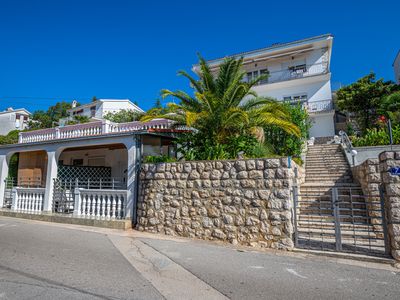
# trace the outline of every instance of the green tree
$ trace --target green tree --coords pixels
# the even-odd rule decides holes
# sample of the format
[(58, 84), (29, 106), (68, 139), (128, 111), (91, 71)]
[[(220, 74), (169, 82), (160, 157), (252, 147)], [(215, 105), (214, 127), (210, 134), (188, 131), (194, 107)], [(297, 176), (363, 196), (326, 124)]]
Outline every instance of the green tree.
[(393, 125), (398, 124), (400, 124), (400, 92), (396, 92), (384, 98), (382, 102), (379, 110), (379, 114), (385, 115), (386, 117), (391, 119)]
[(161, 100), (158, 98), (157, 98), (155, 103), (154, 108), (162, 108)]
[(99, 99), (95, 96), (93, 96), (91, 101), (94, 102), (98, 100)]
[(138, 121), (143, 114), (143, 113), (134, 110), (128, 109), (123, 109), (119, 111), (114, 113), (109, 112), (104, 115), (104, 118), (110, 121), (117, 123), (123, 123), (127, 122)]
[(54, 127), (58, 125), (59, 119), (64, 118), (68, 116), (67, 110), (71, 108), (71, 104), (65, 101), (61, 101), (56, 103), (55, 105), (49, 107), (47, 111), (39, 110), (34, 112), (29, 123), (29, 127), (31, 130), (36, 129), (49, 128)]
[(381, 105), (383, 98), (389, 95), (400, 88), (391, 81), (385, 81), (382, 79), (376, 80), (375, 73), (371, 73), (361, 78), (355, 82), (338, 90), (336, 94), (337, 96), (337, 104), (340, 110), (351, 113), (354, 113), (358, 124), (362, 131), (365, 133), (366, 129), (374, 127), (376, 123), (378, 115), (378, 111)]
[[(161, 90), (162, 97), (172, 96), (180, 100), (180, 104), (169, 103), (163, 112), (158, 109), (151, 110), (141, 119), (145, 121), (157, 118), (165, 118), (175, 120), (177, 125), (184, 125), (196, 129), (196, 133), (189, 135), (191, 149), (202, 149), (205, 145), (214, 154), (210, 155), (213, 159), (232, 157), (235, 151), (229, 150), (230, 146), (241, 136), (252, 138), (262, 135), (263, 127), (274, 125), (291, 134), (299, 136), (300, 132), (299, 128), (291, 122), (289, 113), (285, 106), (270, 98), (258, 98), (252, 87), (268, 76), (264, 75), (247, 82), (245, 80), (246, 72), (242, 70), (243, 59), (236, 60), (228, 57), (221, 65), (217, 75), (213, 73), (205, 60), (199, 56), (199, 79), (194, 78), (184, 71), (178, 73), (188, 79), (194, 90), (194, 96), (182, 91)], [(246, 154), (250, 154), (252, 149), (248, 149)]]

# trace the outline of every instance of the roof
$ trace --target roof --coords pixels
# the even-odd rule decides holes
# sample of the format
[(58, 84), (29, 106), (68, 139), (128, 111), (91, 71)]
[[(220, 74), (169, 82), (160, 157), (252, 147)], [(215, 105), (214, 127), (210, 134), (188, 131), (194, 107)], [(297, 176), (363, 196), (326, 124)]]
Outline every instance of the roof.
[(0, 116), (2, 114), (12, 113), (23, 112), (28, 115), (31, 115), (31, 113), (27, 110), (24, 108), (14, 109), (10, 108), (13, 110), (7, 110), (0, 112)]
[(98, 99), (98, 100), (85, 104), (78, 106), (74, 108), (69, 109), (66, 111), (72, 111), (84, 108), (85, 107), (90, 107), (96, 104), (106, 102), (128, 102), (138, 110), (142, 112), (144, 112), (140, 107), (135, 104), (129, 99)]
[[(298, 46), (304, 44), (308, 44), (314, 42), (326, 40), (334, 38), (333, 37), (333, 35), (329, 33), (321, 35), (320, 35), (299, 40), (297, 40), (285, 43), (275, 43), (270, 46), (249, 51), (242, 52), (210, 60), (206, 61), (211, 64), (217, 63), (227, 57), (238, 57), (252, 55), (257, 55), (261, 54), (265, 52), (269, 52), (273, 51), (280, 50), (294, 46)], [(197, 66), (197, 64), (193, 66)]]
[(399, 59), (400, 55), (400, 48), (399, 51), (397, 53), (397, 55), (396, 55), (392, 65), (393, 67), (395, 63), (398, 57)]

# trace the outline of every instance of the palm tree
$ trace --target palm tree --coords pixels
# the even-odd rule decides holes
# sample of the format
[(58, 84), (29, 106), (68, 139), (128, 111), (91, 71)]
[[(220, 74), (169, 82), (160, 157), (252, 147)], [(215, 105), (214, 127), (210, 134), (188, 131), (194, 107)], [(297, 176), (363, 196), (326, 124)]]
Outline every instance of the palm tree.
[(162, 97), (171, 96), (180, 100), (180, 104), (169, 103), (166, 109), (152, 110), (140, 120), (146, 121), (156, 118), (166, 118), (176, 121), (176, 125), (183, 125), (197, 129), (198, 131), (222, 144), (230, 137), (245, 134), (254, 134), (260, 136), (263, 127), (274, 125), (291, 134), (299, 136), (299, 128), (290, 121), (290, 116), (284, 106), (272, 98), (259, 98), (252, 88), (269, 75), (263, 75), (250, 81), (245, 80), (246, 72), (242, 71), (243, 59), (227, 58), (221, 65), (217, 74), (213, 72), (205, 60), (199, 55), (199, 79), (194, 78), (184, 71), (177, 73), (188, 79), (194, 91), (193, 97), (183, 91), (161, 90)]

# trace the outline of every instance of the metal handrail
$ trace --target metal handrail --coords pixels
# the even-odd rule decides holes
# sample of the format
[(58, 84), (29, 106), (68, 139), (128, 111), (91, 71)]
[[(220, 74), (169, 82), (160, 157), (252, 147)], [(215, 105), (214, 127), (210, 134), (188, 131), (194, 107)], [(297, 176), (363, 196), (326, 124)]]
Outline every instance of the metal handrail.
[(353, 150), (353, 146), (350, 139), (347, 134), (347, 133), (342, 130), (339, 132), (339, 136), (341, 137), (341, 144), (346, 147), (344, 147), (346, 151), (350, 153)]

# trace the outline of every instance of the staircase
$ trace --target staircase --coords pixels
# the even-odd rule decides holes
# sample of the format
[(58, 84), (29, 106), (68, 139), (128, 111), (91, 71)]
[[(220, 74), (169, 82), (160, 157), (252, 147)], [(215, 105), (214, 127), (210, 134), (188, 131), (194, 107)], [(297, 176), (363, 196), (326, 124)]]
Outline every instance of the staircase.
[(322, 249), (326, 248), (335, 249), (335, 222), (332, 189), (337, 187), (337, 192), (340, 203), (340, 221), (341, 239), (344, 246), (348, 246), (348, 251), (352, 247), (358, 249), (371, 248), (371, 236), (375, 240), (377, 236), (374, 232), (374, 228), (369, 224), (367, 214), (367, 205), (360, 185), (353, 180), (351, 169), (342, 150), (341, 145), (335, 144), (317, 144), (309, 147), (306, 158), (305, 171), (306, 171), (305, 182), (301, 185), (299, 193), (298, 202), (297, 234), (299, 246)]

